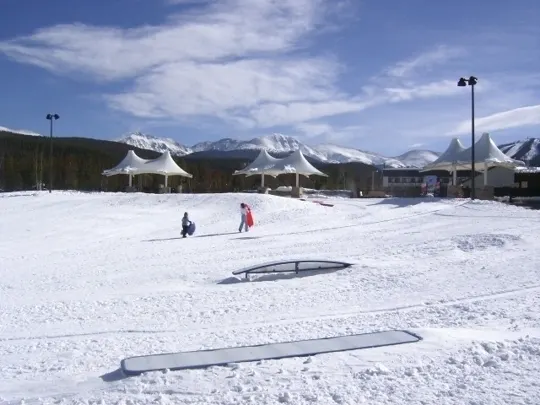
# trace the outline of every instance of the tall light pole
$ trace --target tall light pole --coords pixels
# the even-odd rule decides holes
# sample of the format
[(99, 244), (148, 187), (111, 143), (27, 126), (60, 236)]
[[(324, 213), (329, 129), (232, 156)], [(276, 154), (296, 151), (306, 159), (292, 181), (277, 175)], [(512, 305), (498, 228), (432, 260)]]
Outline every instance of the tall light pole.
[(474, 87), (477, 83), (477, 78), (471, 75), (468, 79), (460, 78), (457, 84), (460, 87), (471, 86), (471, 135), (472, 139), (471, 154), (471, 199), (474, 200), (475, 198), (475, 134), (475, 108)]
[(58, 119), (60, 118), (58, 114), (47, 114), (46, 119), (50, 121), (50, 146), (49, 167), (49, 193), (53, 192), (52, 191), (53, 165), (53, 121)]

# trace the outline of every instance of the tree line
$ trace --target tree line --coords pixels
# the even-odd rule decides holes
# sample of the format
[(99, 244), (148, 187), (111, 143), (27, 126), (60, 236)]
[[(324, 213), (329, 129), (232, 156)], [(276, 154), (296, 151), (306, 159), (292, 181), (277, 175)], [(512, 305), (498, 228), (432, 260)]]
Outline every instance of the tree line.
[[(121, 175), (105, 177), (102, 172), (115, 166), (124, 158), (129, 149), (133, 149), (138, 156), (147, 159), (153, 159), (159, 156), (158, 152), (136, 148), (123, 143), (89, 138), (53, 138), (52, 181), (53, 189), (91, 191), (124, 191), (128, 184), (128, 176)], [(7, 191), (39, 189), (40, 185), (48, 187), (50, 183), (49, 168), (50, 137), (22, 135), (0, 131), (0, 189)], [(182, 157), (173, 157), (179, 166), (194, 176), (190, 179), (174, 176), (168, 177), (168, 186), (174, 188), (181, 186), (184, 192), (229, 192), (254, 189), (260, 185), (260, 176), (233, 176), (233, 172), (244, 167), (254, 159), (242, 158), (213, 158), (187, 155)], [(366, 190), (370, 189), (374, 167), (360, 163), (336, 164), (325, 164), (317, 162), (313, 164), (329, 177), (314, 176), (310, 178), (300, 177), (301, 187), (320, 189), (343, 189)], [(155, 192), (164, 181), (164, 177), (159, 175), (141, 175), (135, 176), (133, 184), (142, 191)], [(265, 185), (272, 188), (295, 185), (295, 174), (274, 177), (265, 176)]]

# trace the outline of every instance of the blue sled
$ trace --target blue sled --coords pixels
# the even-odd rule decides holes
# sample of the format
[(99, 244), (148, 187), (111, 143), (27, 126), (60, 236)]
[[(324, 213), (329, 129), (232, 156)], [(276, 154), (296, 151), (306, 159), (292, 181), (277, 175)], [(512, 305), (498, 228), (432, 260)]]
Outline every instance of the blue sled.
[(195, 232), (196, 228), (196, 226), (194, 222), (191, 222), (191, 223), (188, 229), (187, 234), (191, 236)]

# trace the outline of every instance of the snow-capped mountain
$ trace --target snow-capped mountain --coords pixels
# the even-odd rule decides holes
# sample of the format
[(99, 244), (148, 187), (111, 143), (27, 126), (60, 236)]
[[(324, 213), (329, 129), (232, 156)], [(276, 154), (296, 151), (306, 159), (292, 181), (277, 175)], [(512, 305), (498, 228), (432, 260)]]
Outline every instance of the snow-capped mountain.
[(214, 142), (204, 142), (196, 144), (192, 148), (195, 152), (214, 151), (253, 150), (258, 150), (265, 149), (271, 153), (281, 154), (300, 149), (304, 155), (323, 161), (326, 161), (325, 156), (320, 153), (315, 149), (303, 143), (292, 137), (279, 134), (273, 134), (251, 139), (247, 141), (237, 140), (230, 138), (224, 138)]
[(234, 150), (238, 149), (238, 145), (242, 142), (231, 138), (224, 138), (217, 141), (206, 141), (195, 144), (190, 148), (195, 152), (201, 152), (214, 150), (219, 151), (227, 151)]
[[(191, 147), (194, 152), (217, 151), (228, 152), (238, 150), (258, 150), (265, 149), (270, 153), (281, 154), (300, 149), (305, 156), (321, 161), (331, 163), (338, 163), (359, 162), (371, 165), (385, 165), (388, 167), (402, 167), (411, 166), (405, 155), (403, 160), (383, 156), (379, 154), (341, 146), (328, 144), (312, 146), (308, 146), (297, 139), (293, 137), (275, 133), (270, 135), (263, 136), (246, 141), (224, 138), (214, 142), (207, 141), (199, 143)], [(435, 160), (438, 156), (434, 152), (426, 151), (414, 151), (417, 152), (426, 152), (425, 158), (428, 160), (431, 155), (436, 156), (429, 161)], [(419, 161), (418, 156), (411, 160)]]
[(414, 150), (395, 158), (357, 149), (328, 144), (312, 146), (307, 145), (293, 137), (275, 133), (251, 139), (246, 141), (229, 138), (224, 138), (214, 142), (210, 141), (201, 142), (189, 147), (168, 138), (160, 138), (140, 133), (134, 133), (123, 137), (118, 141), (137, 147), (161, 152), (168, 150), (173, 154), (180, 156), (193, 153), (213, 152), (212, 157), (216, 157), (215, 152), (249, 151), (257, 151), (265, 148), (269, 153), (282, 154), (300, 149), (305, 156), (323, 162), (336, 163), (360, 162), (365, 164), (399, 168), (415, 166), (420, 167), (436, 159), (438, 154), (431, 151)]
[(139, 132), (135, 132), (123, 136), (116, 141), (127, 144), (138, 148), (156, 151), (161, 153), (168, 150), (171, 154), (181, 156), (192, 153), (194, 151), (170, 138), (161, 138)]
[[(308, 157), (320, 161), (330, 163), (340, 163), (359, 162), (371, 165), (397, 168), (408, 167), (422, 167), (438, 158), (441, 153), (428, 150), (411, 150), (399, 156), (390, 157), (372, 152), (330, 144), (323, 144), (311, 146), (307, 145), (293, 137), (277, 133), (247, 140), (241, 140), (230, 138), (224, 138), (217, 141), (207, 141), (198, 143), (190, 147), (181, 144), (169, 138), (161, 138), (140, 133), (136, 133), (123, 136), (119, 141), (141, 148), (161, 152), (168, 150), (175, 155), (182, 156), (193, 153), (204, 154), (204, 152), (213, 152), (211, 156), (216, 157), (218, 152), (251, 151), (257, 151), (263, 149), (275, 154), (284, 154), (299, 149)], [(504, 154), (512, 158), (527, 162), (530, 166), (540, 166), (540, 138), (531, 138), (526, 140), (503, 144), (498, 146)]]
[(371, 165), (384, 165), (388, 167), (407, 167), (420, 164), (424, 165), (434, 160), (438, 157), (437, 153), (430, 151), (411, 151), (397, 158), (388, 157), (375, 153), (352, 148), (329, 144), (324, 144), (313, 146), (309, 146), (301, 142), (297, 139), (293, 137), (280, 134), (273, 134), (251, 139), (248, 141), (240, 141), (229, 138), (225, 138), (215, 142), (205, 142), (194, 145), (192, 149), (199, 152), (213, 150), (213, 151), (254, 150), (266, 149), (268, 152), (280, 154), (300, 149), (305, 156), (321, 161), (331, 163), (338, 163), (359, 162)]
[(370, 165), (384, 165), (390, 167), (404, 167), (406, 164), (393, 158), (386, 157), (376, 153), (364, 151), (357, 149), (330, 144), (323, 144), (315, 146), (315, 148), (324, 158), (320, 160), (331, 162), (341, 163), (358, 162), (364, 163)]
[(498, 146), (501, 151), (510, 157), (524, 162), (531, 166), (540, 166), (540, 139), (536, 138), (529, 138), (522, 141), (516, 141), (511, 143), (500, 145)]
[[(159, 152), (170, 151), (173, 155), (182, 156), (193, 154), (203, 154), (212, 152), (211, 157), (220, 157), (220, 152), (224, 152), (224, 156), (235, 156), (234, 151), (241, 151), (249, 153), (264, 149), (273, 154), (284, 154), (299, 149), (308, 157), (315, 160), (331, 163), (339, 163), (360, 162), (365, 164), (398, 168), (403, 167), (422, 167), (438, 158), (441, 153), (427, 150), (411, 150), (399, 156), (390, 157), (380, 154), (362, 150), (330, 144), (323, 144), (312, 146), (307, 145), (293, 137), (280, 134), (273, 134), (259, 137), (248, 140), (241, 140), (230, 138), (224, 138), (217, 141), (207, 141), (198, 143), (190, 147), (182, 144), (170, 138), (163, 138), (136, 132), (122, 136), (117, 141), (143, 149), (152, 150)], [(509, 157), (526, 162), (530, 166), (540, 166), (540, 138), (529, 138), (524, 140), (498, 145), (499, 149)], [(41, 134), (27, 130), (14, 130), (0, 125), (0, 132), (34, 136), (42, 136)]]
[(11, 129), (6, 127), (0, 126), (0, 132), (6, 132), (23, 135), (36, 136), (41, 136), (41, 134), (32, 131), (20, 129), (18, 130)]

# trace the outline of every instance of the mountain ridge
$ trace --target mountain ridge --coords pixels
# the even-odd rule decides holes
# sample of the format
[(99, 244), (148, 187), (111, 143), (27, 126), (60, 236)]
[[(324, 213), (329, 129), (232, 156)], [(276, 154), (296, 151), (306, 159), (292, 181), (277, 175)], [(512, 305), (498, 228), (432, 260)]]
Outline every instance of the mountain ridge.
[[(247, 156), (240, 151), (258, 151), (264, 149), (271, 153), (282, 155), (300, 149), (305, 156), (315, 160), (327, 163), (342, 163), (359, 162), (371, 165), (394, 167), (420, 167), (436, 159), (440, 153), (427, 150), (411, 150), (406, 152), (398, 157), (389, 157), (376, 153), (353, 148), (330, 144), (308, 145), (291, 136), (275, 133), (253, 138), (249, 140), (241, 140), (227, 137), (214, 141), (203, 141), (189, 147), (169, 138), (158, 138), (154, 136), (136, 132), (119, 137), (117, 141), (134, 146), (163, 152), (167, 150), (178, 156), (185, 156), (193, 153), (199, 156), (218, 157), (220, 152), (229, 156)], [(161, 144), (157, 145), (156, 139), (165, 140)], [(145, 136), (148, 140), (144, 146)]]
[[(412, 149), (398, 156), (387, 156), (377, 153), (354, 148), (330, 144), (308, 145), (291, 136), (275, 133), (270, 135), (266, 135), (248, 140), (240, 140), (232, 138), (223, 138), (216, 141), (204, 141), (188, 147), (173, 140), (179, 150), (189, 152), (177, 154), (183, 156), (194, 153), (201, 157), (205, 156), (215, 158), (226, 152), (228, 156), (245, 155), (240, 153), (236, 154), (232, 152), (249, 151), (258, 151), (265, 148), (269, 153), (282, 155), (300, 149), (307, 158), (327, 163), (345, 163), (358, 162), (376, 166), (383, 166), (391, 168), (420, 168), (437, 159), (443, 153), (424, 149)], [(499, 149), (508, 156), (525, 162), (530, 166), (540, 166), (540, 138), (529, 138), (499, 145)], [(130, 137), (126, 135), (118, 141), (130, 144)], [(138, 135), (147, 136), (143, 134)]]
[[(420, 149), (412, 149), (398, 156), (386, 156), (382, 154), (359, 149), (331, 144), (308, 145), (293, 137), (277, 133), (255, 137), (249, 140), (243, 140), (227, 137), (214, 141), (202, 141), (188, 147), (171, 138), (155, 136), (136, 131), (126, 134), (112, 141), (123, 143), (135, 147), (162, 153), (168, 150), (172, 155), (179, 156), (209, 158), (251, 158), (257, 152), (264, 148), (270, 153), (282, 156), (299, 149), (311, 160), (329, 163), (345, 163), (358, 162), (370, 165), (394, 168), (417, 167), (422, 167), (438, 158), (442, 152)], [(533, 166), (540, 166), (540, 138), (529, 138), (499, 145), (502, 152), (512, 158), (524, 161)], [(25, 135), (40, 136), (40, 134), (25, 130), (14, 130), (0, 126), (0, 131), (8, 132)]]

